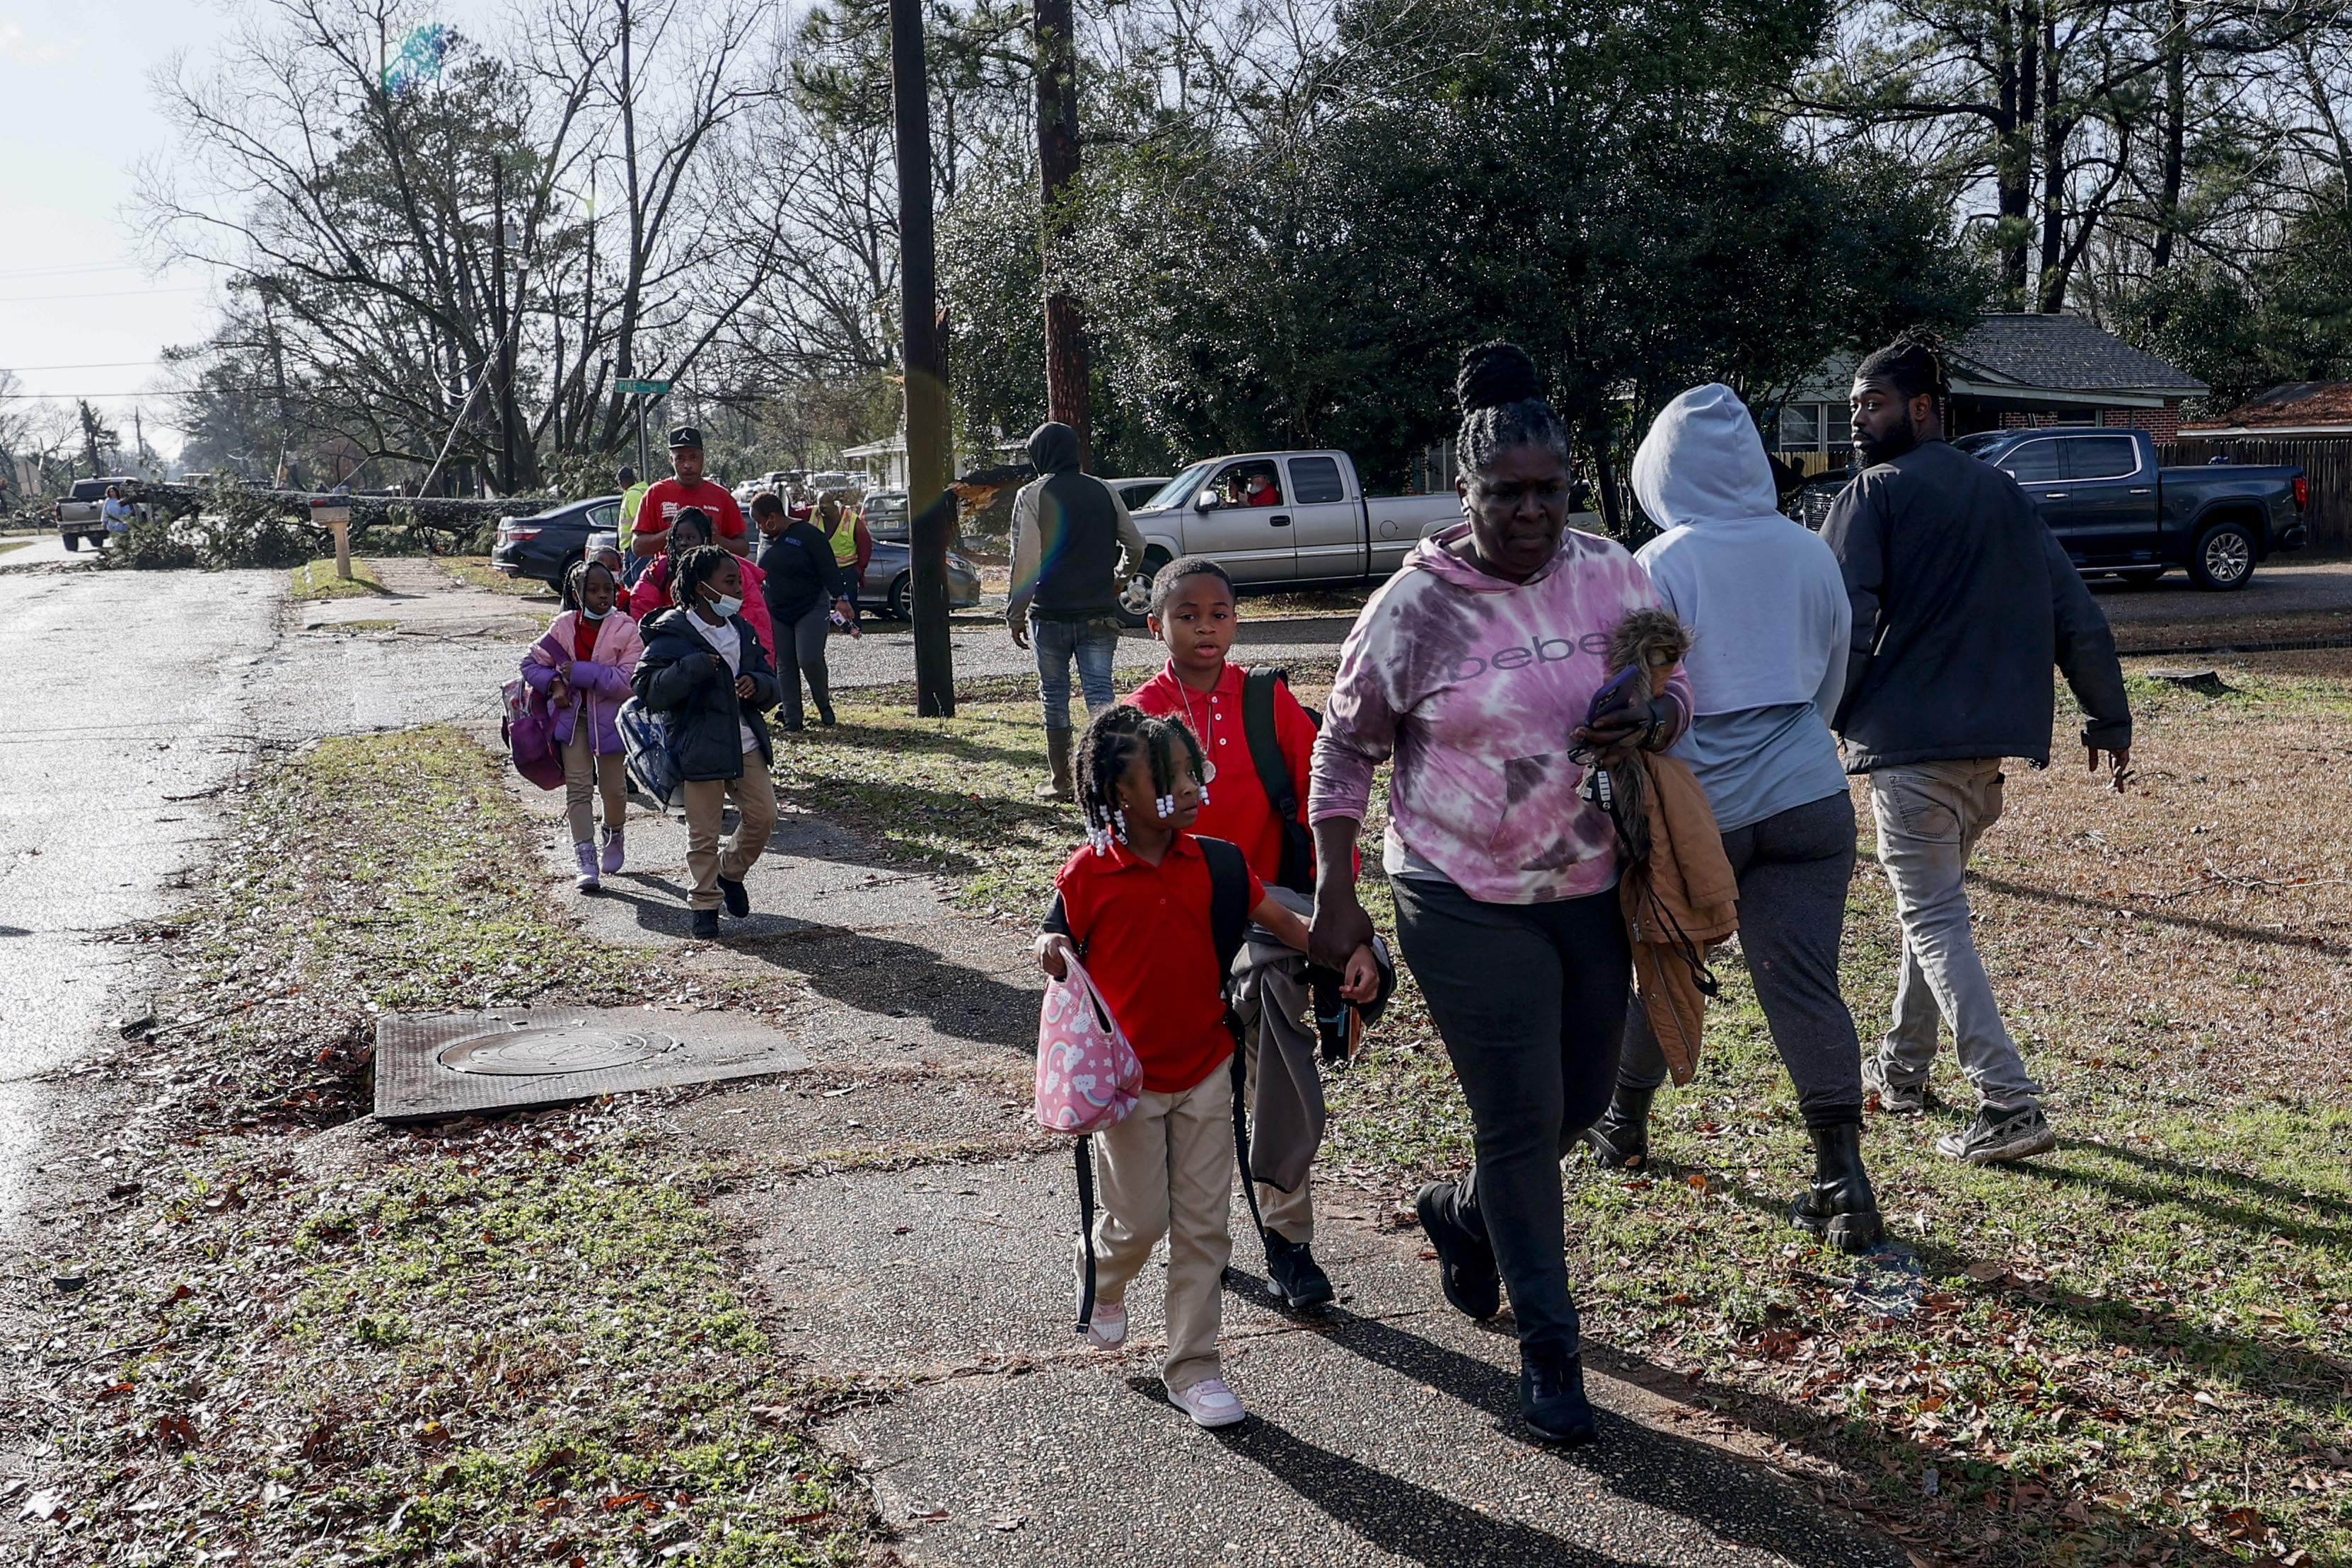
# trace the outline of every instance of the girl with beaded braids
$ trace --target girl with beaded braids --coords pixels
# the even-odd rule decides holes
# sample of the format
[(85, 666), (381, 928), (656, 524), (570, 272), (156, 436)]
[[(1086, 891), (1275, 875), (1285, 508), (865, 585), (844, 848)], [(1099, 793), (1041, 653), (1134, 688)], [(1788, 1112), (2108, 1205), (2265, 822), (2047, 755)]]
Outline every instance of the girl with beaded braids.
[[(1056, 895), (1035, 946), (1041, 968), (1059, 979), (1079, 957), (1143, 1065), (1143, 1091), (1132, 1113), (1096, 1137), (1102, 1207), (1095, 1227), (1096, 1298), (1088, 1335), (1097, 1346), (1113, 1348), (1127, 1339), (1126, 1291), (1163, 1234), (1169, 1239), (1164, 1380), (1171, 1400), (1203, 1427), (1234, 1425), (1246, 1413), (1223, 1381), (1218, 1351), (1223, 1272), (1232, 1254), (1228, 1221), (1234, 1159), (1231, 1052), (1223, 972), (1212, 929), (1213, 879), (1201, 844), (1188, 831), (1197, 818), (1209, 774), (1197, 742), (1183, 726), (1121, 703), (1098, 713), (1076, 742), (1077, 789), (1089, 837), (1056, 874)], [(1274, 898), (1236, 856), (1249, 880), (1250, 917), (1284, 943), (1304, 947), (1307, 923)], [(1370, 1001), (1380, 983), (1369, 943), (1360, 943), (1341, 957), (1348, 999)]]
[[(705, 544), (671, 556), (668, 582), (676, 607), (654, 615), (644, 627), (645, 651), (630, 684), (647, 711), (665, 716), (680, 777), (688, 829), (693, 936), (716, 938), (721, 904), (739, 920), (751, 913), (744, 876), (767, 846), (778, 812), (771, 775), (774, 748), (763, 714), (780, 700), (781, 687), (769, 656), (746, 616), (745, 562), (724, 548)], [(731, 800), (739, 813), (739, 830), (723, 847), (719, 837), (725, 805)]]
[(1559, 1159), (1609, 1103), (1630, 992), (1631, 949), (1617, 900), (1617, 840), (1608, 815), (1580, 795), (1587, 755), (1612, 764), (1679, 739), (1692, 709), (1688, 680), (1678, 669), (1654, 701), (1636, 693), (1602, 725), (1587, 724), (1613, 631), (1628, 613), (1662, 604), (1644, 570), (1614, 541), (1567, 528), (1568, 434), (1523, 350), (1492, 341), (1464, 353), (1459, 377), (1462, 522), (1428, 536), (1361, 613), (1347, 640), (1315, 752), (1308, 815), (1317, 837), (1318, 882), (1310, 954), (1323, 963), (1367, 940), (1372, 929), (1355, 892), (1353, 852), (1378, 766), (1393, 758), (1383, 860), (1395, 899), (1400, 943), (1447, 1049), (1475, 1122), (1475, 1165), (1460, 1180), (1425, 1186), (1416, 1204), (1450, 1303), (1475, 1318), (1494, 1316), (1507, 1287), (1522, 1344), (1519, 1406), (1530, 1428), (1549, 1441), (1587, 1442), (1597, 1431), (1582, 1385), (1578, 1319), (1566, 1276)]

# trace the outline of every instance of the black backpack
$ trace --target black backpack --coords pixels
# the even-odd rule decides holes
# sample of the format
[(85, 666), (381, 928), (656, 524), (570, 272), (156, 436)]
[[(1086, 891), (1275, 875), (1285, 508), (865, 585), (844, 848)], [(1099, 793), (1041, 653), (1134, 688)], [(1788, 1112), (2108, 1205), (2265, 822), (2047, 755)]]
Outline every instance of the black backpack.
[[(1287, 670), (1276, 667), (1256, 667), (1246, 671), (1243, 698), (1243, 717), (1246, 743), (1265, 796), (1283, 830), (1282, 855), (1277, 884), (1302, 894), (1312, 894), (1315, 871), (1315, 848), (1312, 834), (1300, 820), (1300, 808), (1291, 774), (1278, 743), (1275, 697), (1277, 685), (1287, 687)], [(1319, 717), (1309, 708), (1308, 716), (1319, 726)]]

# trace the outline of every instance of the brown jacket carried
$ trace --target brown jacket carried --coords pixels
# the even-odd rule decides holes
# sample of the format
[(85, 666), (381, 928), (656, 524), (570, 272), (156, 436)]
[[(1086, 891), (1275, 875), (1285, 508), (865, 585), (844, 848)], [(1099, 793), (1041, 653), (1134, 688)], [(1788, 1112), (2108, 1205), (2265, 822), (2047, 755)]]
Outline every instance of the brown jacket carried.
[[(1642, 752), (1632, 764), (1611, 769), (1612, 814), (1618, 821), (1623, 867), (1619, 885), (1621, 905), (1632, 943), (1636, 992), (1675, 1082), (1688, 1083), (1695, 1072), (1701, 1043), (1706, 1002), (1718, 988), (1706, 958), (1712, 948), (1737, 931), (1737, 883), (1722, 848), (1720, 831), (1704, 791), (1685, 762), (1663, 753)], [(1637, 664), (1645, 669), (1654, 699), (1689, 647), (1692, 634), (1669, 612), (1634, 612), (1612, 634), (1609, 663), (1612, 672)]]

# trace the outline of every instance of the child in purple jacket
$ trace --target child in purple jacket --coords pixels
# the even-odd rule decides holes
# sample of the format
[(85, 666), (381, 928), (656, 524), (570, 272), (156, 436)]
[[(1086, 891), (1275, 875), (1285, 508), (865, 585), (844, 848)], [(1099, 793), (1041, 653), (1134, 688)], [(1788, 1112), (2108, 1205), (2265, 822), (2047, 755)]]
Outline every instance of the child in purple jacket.
[[(553, 717), (553, 734), (564, 765), (569, 821), (575, 845), (578, 891), (597, 893), (600, 873), (617, 873), (624, 865), (626, 794), (624, 750), (616, 722), (619, 707), (631, 695), (630, 677), (644, 649), (635, 622), (617, 604), (618, 580), (609, 569), (595, 560), (575, 564), (566, 577), (564, 598), (569, 606), (521, 660), (521, 678), (548, 700)], [(604, 820), (601, 862), (592, 812), (593, 796), (603, 796)]]

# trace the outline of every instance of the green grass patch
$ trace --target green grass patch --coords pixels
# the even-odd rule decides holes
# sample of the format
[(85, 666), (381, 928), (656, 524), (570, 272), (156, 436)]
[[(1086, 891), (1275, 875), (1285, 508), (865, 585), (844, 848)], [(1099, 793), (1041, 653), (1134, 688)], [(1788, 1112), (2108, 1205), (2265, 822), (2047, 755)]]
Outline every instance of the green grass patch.
[(173, 1032), (127, 1055), (150, 1092), (105, 1143), (127, 1178), (85, 1205), (47, 1268), (89, 1283), (39, 1301), (40, 1333), (13, 1348), (46, 1399), (0, 1427), (41, 1448), (36, 1488), (57, 1503), (58, 1560), (365, 1564), (548, 1562), (831, 1564), (865, 1560), (875, 1522), (864, 1491), (806, 1433), (810, 1418), (853, 1393), (798, 1376), (760, 1331), (731, 1227), (709, 1207), (723, 1178), (659, 1130), (662, 1096), (643, 1095), (411, 1134), (352, 1121), (368, 1107), (371, 1016), (383, 1008), (473, 1008), (546, 998), (764, 1006), (787, 995), (782, 982), (714, 983), (670, 956), (588, 943), (551, 903), (499, 760), (452, 728), (329, 739), (257, 769), (230, 815), (225, 849), (188, 911), (124, 935), (164, 946), (178, 963), (163, 1010)]
[(0, 539), (0, 555), (26, 548), (36, 541), (30, 538), (20, 538), (16, 539)]
[(443, 556), (435, 559), (440, 568), (464, 584), (511, 596), (555, 598), (553, 591), (538, 579), (508, 575), (495, 567), (488, 557)]
[(350, 564), (352, 575), (349, 580), (338, 576), (334, 558), (318, 559), (289, 570), (289, 598), (299, 601), (320, 601), (383, 595), (387, 591), (364, 560), (354, 557)]

